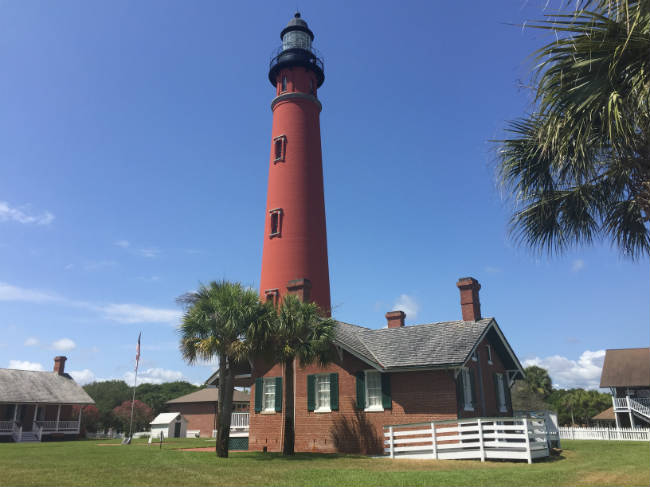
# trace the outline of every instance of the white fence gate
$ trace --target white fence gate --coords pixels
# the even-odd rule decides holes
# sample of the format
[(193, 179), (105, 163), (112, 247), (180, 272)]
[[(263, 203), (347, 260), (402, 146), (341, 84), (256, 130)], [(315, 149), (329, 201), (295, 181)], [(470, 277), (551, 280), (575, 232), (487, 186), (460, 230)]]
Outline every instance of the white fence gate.
[(600, 428), (578, 427), (558, 427), (560, 439), (579, 440), (606, 440), (629, 441), (650, 441), (650, 428)]

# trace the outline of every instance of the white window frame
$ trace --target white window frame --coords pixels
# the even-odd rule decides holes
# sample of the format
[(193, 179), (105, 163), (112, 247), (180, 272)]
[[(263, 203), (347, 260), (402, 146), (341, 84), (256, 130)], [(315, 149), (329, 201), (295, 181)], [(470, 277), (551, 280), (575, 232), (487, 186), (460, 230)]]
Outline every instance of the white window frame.
[(487, 363), (490, 365), (493, 365), (492, 354), (492, 350), (490, 345), (487, 345), (487, 353), (488, 359)]
[[(276, 384), (275, 377), (270, 377), (268, 378), (263, 378), (263, 393), (262, 412), (267, 413), (275, 413), (275, 398), (277, 393), (276, 388)], [(272, 404), (271, 408), (267, 407), (267, 395), (272, 395), (269, 393), (267, 393), (267, 386), (272, 387), (273, 391), (272, 398)]]
[(477, 362), (478, 360), (478, 351), (476, 350), (474, 350), (471, 357), (472, 361)]
[[(383, 393), (381, 379), (381, 372), (374, 370), (366, 370), (365, 373), (364, 388), (365, 386), (365, 407), (364, 411), (371, 412), (384, 411), (382, 403), (382, 395)], [(376, 374), (378, 378), (379, 382), (379, 404), (371, 406), (369, 403), (370, 398), (369, 389), (369, 381), (368, 379), (369, 375), (373, 375)]]
[(463, 379), (463, 395), (464, 411), (474, 411), (474, 406), (473, 408), (472, 401), (473, 395), (472, 386), (469, 368), (463, 368), (461, 372)]
[[(315, 375), (314, 382), (315, 407), (314, 412), (318, 413), (322, 413), (331, 412), (331, 381), (330, 374), (319, 374)], [(327, 405), (320, 404), (319, 397), (319, 390), (321, 383), (323, 383), (326, 382), (329, 390), (329, 400)]]
[(506, 398), (505, 391), (505, 379), (504, 374), (496, 374), (497, 382), (497, 389), (498, 395), (497, 400), (499, 412), (507, 412)]

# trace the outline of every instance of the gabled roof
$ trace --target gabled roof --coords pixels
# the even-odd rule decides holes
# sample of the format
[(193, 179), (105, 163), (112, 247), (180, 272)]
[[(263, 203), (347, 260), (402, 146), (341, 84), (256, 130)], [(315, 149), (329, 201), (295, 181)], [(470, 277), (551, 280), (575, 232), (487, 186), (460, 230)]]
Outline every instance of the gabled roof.
[(339, 322), (336, 331), (336, 343), (362, 360), (381, 370), (394, 370), (414, 368), (428, 368), (461, 366), (466, 362), (477, 345), (489, 332), (493, 331), (493, 335), (502, 345), (512, 369), (523, 371), (520, 364), (493, 318), (485, 318), (477, 321), (451, 321), (391, 328), (371, 329)]
[(171, 412), (169, 413), (161, 413), (157, 416), (149, 423), (152, 425), (166, 425), (177, 419), (182, 414), (178, 412)]
[(608, 421), (615, 421), (615, 414), (612, 406), (605, 410), (592, 417), (593, 420)]
[(650, 387), (650, 348), (644, 348), (614, 349), (607, 349), (601, 375), (600, 387)]
[(39, 403), (62, 404), (94, 404), (94, 400), (67, 374), (61, 375), (56, 372), (31, 371), (12, 369), (0, 369), (0, 403)]
[[(187, 403), (210, 402), (216, 403), (218, 400), (218, 388), (214, 387), (208, 387), (174, 399), (167, 401), (166, 404), (180, 404)], [(250, 402), (250, 393), (235, 389), (233, 392), (233, 402)]]

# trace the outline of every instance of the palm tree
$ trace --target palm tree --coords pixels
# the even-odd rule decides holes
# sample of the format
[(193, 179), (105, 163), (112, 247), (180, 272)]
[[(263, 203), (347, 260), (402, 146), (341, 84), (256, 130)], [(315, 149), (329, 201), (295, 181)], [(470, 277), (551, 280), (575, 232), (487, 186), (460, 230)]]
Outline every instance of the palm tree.
[(180, 296), (177, 301), (186, 307), (179, 330), (180, 338), (180, 350), (184, 359), (192, 365), (199, 360), (208, 361), (218, 357), (219, 367), (218, 419), (216, 451), (218, 457), (228, 457), (228, 443), (231, 419), (234, 379), (233, 366), (253, 356), (260, 351), (266, 338), (272, 310), (260, 302), (256, 292), (239, 284), (225, 281), (217, 282), (212, 281), (208, 286), (201, 284), (197, 291)]
[(516, 239), (530, 247), (551, 253), (561, 252), (572, 246), (600, 239), (610, 240), (625, 255), (634, 259), (650, 254), (650, 102), (650, 3), (646, 0), (584, 0), (575, 12), (557, 15), (527, 26), (552, 31), (555, 40), (533, 53), (538, 63), (535, 73), (536, 93), (532, 114), (509, 123), (507, 139), (499, 141), (498, 162), (498, 179), (514, 200), (514, 211), (511, 221), (511, 229)]
[(283, 437), (283, 455), (294, 455), (294, 389), (293, 385), (294, 369), (294, 363), (297, 359), (301, 366), (316, 362), (321, 365), (328, 363), (333, 357), (333, 343), (335, 321), (330, 318), (324, 318), (318, 306), (314, 303), (302, 301), (295, 296), (289, 295), (284, 297), (278, 310), (269, 337), (269, 349), (273, 354), (275, 361), (282, 363), (284, 372), (283, 404), (284, 406)]
[(525, 382), (530, 391), (540, 395), (544, 399), (548, 398), (552, 391), (552, 382), (547, 370), (543, 368), (534, 365), (525, 368)]

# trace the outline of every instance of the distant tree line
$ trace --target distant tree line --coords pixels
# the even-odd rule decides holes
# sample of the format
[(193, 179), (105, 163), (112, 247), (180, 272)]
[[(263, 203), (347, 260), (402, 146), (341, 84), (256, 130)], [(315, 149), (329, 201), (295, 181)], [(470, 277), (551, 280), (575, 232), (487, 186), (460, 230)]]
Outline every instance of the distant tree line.
[[(133, 389), (121, 380), (110, 380), (87, 384), (84, 389), (95, 402), (95, 406), (87, 406), (83, 408), (82, 422), (85, 429), (92, 432), (105, 430), (113, 428), (119, 431), (128, 431), (130, 418)], [(165, 411), (166, 407), (165, 402), (200, 389), (199, 387), (184, 381), (177, 381), (158, 384), (143, 383), (136, 387), (134, 411), (134, 431), (141, 431), (148, 428), (149, 422), (161, 412)]]
[(526, 378), (515, 382), (511, 391), (513, 410), (552, 410), (557, 412), (559, 425), (591, 425), (593, 422), (591, 418), (611, 406), (611, 395), (594, 390), (586, 390), (581, 388), (565, 389), (554, 389), (548, 371), (538, 366), (530, 366), (525, 369)]

